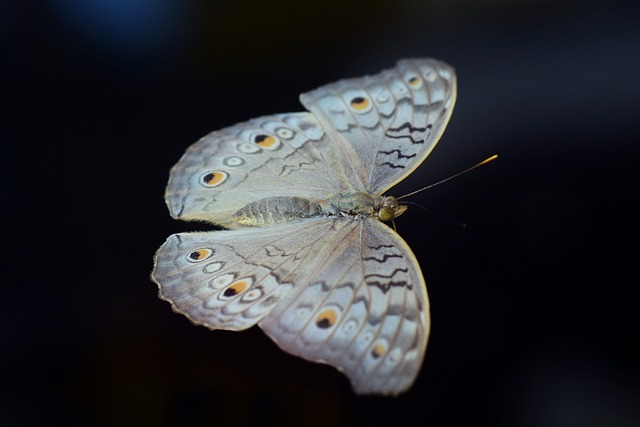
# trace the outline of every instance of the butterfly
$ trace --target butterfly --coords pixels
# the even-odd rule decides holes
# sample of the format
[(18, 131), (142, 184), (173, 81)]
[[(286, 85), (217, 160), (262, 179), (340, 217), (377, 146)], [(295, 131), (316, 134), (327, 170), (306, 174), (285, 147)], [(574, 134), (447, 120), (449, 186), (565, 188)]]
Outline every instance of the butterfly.
[(338, 81), (300, 95), (300, 101), (308, 111), (265, 116), (210, 133), (191, 146), (172, 169), (165, 197), (172, 218), (189, 221), (202, 221), (222, 226), (228, 230), (172, 234), (156, 253), (151, 278), (158, 285), (160, 298), (171, 303), (173, 310), (210, 329), (244, 330), (257, 324), (283, 350), (309, 360), (334, 366), (348, 377), (356, 394), (396, 395), (410, 388), (418, 374), (425, 354), (430, 328), (429, 303), (424, 279), (416, 257), (402, 238), (387, 224), (405, 211), (407, 206), (384, 193), (415, 170), (434, 148), (449, 121), (456, 98), (456, 76), (452, 67), (435, 59), (405, 59), (378, 74)]

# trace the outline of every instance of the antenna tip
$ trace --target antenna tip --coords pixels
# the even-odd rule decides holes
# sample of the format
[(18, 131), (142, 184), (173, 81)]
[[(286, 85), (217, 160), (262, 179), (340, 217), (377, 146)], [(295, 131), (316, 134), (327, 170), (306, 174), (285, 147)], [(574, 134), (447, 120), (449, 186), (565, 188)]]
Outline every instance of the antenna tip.
[(498, 155), (496, 154), (492, 156), (491, 156), (488, 158), (479, 163), (477, 166), (480, 166), (497, 159), (498, 157)]

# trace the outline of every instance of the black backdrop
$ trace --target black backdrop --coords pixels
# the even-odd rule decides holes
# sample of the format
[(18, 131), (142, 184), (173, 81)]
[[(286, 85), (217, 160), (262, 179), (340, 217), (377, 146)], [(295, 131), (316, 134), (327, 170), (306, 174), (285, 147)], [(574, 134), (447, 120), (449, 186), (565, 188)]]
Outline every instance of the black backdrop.
[[(59, 0), (47, 2), (5, 0), (0, 8), (1, 66), (3, 111), (0, 163), (3, 230), (0, 425), (47, 425), (361, 425), (390, 424), (521, 426), (639, 426), (640, 387), (635, 222), (640, 86), (640, 33), (633, 7), (622, 2), (556, 1), (306, 1)], [(309, 363), (282, 352), (256, 328), (240, 334), (195, 327), (156, 297), (156, 287), (149, 279), (153, 253), (170, 233), (209, 227), (172, 221), (162, 200), (169, 169), (189, 145), (208, 132), (261, 115), (300, 110), (297, 94), (333, 80), (376, 72), (403, 57), (433, 56), (456, 66), (459, 82), (458, 104), (443, 139), (422, 167), (393, 191), (399, 195), (451, 175), (497, 152), (500, 160), (412, 199), (447, 217), (469, 224), (463, 229), (415, 208), (398, 219), (398, 230), (417, 254), (427, 280), (432, 309), (432, 333), (423, 370), (412, 390), (398, 398), (354, 397), (345, 378), (331, 367)]]

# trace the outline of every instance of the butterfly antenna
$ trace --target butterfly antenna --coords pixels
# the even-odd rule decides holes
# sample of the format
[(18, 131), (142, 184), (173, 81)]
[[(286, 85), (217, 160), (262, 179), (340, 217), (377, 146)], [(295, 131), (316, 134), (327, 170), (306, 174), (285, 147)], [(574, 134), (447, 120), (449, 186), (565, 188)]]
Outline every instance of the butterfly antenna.
[[(407, 194), (397, 197), (397, 200), (413, 195), (428, 189), (446, 182), (466, 173), (471, 171), (492, 161), (498, 158), (498, 155), (493, 155), (477, 164), (473, 166), (446, 178), (437, 182), (424, 187)], [(436, 216), (440, 216), (433, 211)], [(423, 209), (427, 208), (422, 207)]]
[(416, 206), (437, 217), (445, 221), (455, 225), (461, 228), (466, 228), (467, 224), (462, 222), (456, 221), (452, 219), (427, 208), (426, 207), (415, 202), (403, 202), (403, 204)]

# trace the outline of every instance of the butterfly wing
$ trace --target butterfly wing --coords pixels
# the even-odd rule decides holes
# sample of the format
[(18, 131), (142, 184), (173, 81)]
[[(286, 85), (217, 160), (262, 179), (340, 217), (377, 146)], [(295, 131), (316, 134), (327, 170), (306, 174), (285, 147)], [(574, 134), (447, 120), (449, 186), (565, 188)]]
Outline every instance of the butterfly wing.
[(171, 303), (175, 311), (184, 314), (194, 322), (215, 329), (242, 330), (257, 324), (284, 350), (313, 361), (331, 364), (346, 373), (358, 393), (396, 394), (408, 388), (414, 381), (422, 362), (429, 332), (429, 307), (423, 278), (415, 258), (406, 244), (387, 227), (373, 220), (322, 219), (307, 220), (270, 227), (200, 233), (184, 233), (171, 236), (157, 252), (152, 278), (158, 284), (161, 297)]
[(249, 203), (269, 196), (294, 196), (318, 199), (332, 196), (340, 189), (350, 189), (349, 179), (339, 167), (339, 162), (333, 146), (318, 121), (312, 114), (304, 112), (261, 117), (211, 133), (192, 145), (172, 169), (165, 196), (172, 217), (185, 220), (204, 220), (229, 228), (238, 226), (231, 218), (235, 212)]
[(411, 173), (426, 158), (440, 138), (451, 115), (456, 96), (456, 80), (453, 68), (442, 62), (431, 59), (400, 60), (395, 68), (383, 71), (375, 75), (338, 81), (301, 95), (301, 103), (317, 117), (326, 131), (332, 138), (344, 145), (349, 145), (356, 158), (346, 157), (344, 169), (355, 171), (354, 179), (358, 181), (357, 186), (373, 195), (380, 195)]
[(244, 330), (252, 326), (265, 317), (274, 306), (283, 300), (294, 287), (304, 287), (307, 281), (309, 266), (316, 266), (326, 240), (333, 237), (331, 220), (307, 220), (270, 227), (255, 227), (226, 231), (183, 233), (171, 235), (156, 253), (151, 279), (158, 285), (160, 297), (170, 302), (175, 311), (185, 315), (195, 323), (206, 326), (211, 329)]
[(419, 165), (436, 143), (449, 119), (455, 98), (455, 76), (451, 67), (437, 60), (401, 60), (395, 68), (372, 76), (336, 82), (302, 95), (300, 100), (312, 113), (292, 113), (263, 117), (213, 132), (191, 146), (172, 170), (165, 197), (172, 216), (177, 219), (208, 221), (230, 228), (239, 226), (230, 219), (237, 210), (259, 198), (274, 196), (293, 196), (313, 198), (327, 198), (339, 191), (364, 191), (378, 195), (401, 180)]
[(297, 274), (301, 280), (282, 303), (278, 304), (258, 325), (285, 351), (316, 362), (327, 363), (344, 372), (350, 380), (355, 392), (362, 394), (397, 394), (409, 388), (415, 380), (423, 360), (430, 328), (429, 306), (424, 279), (414, 256), (407, 244), (388, 227), (375, 220), (367, 219), (361, 221), (337, 221), (333, 228), (339, 227), (338, 232), (321, 242), (326, 247), (320, 261), (312, 265), (302, 265)]

